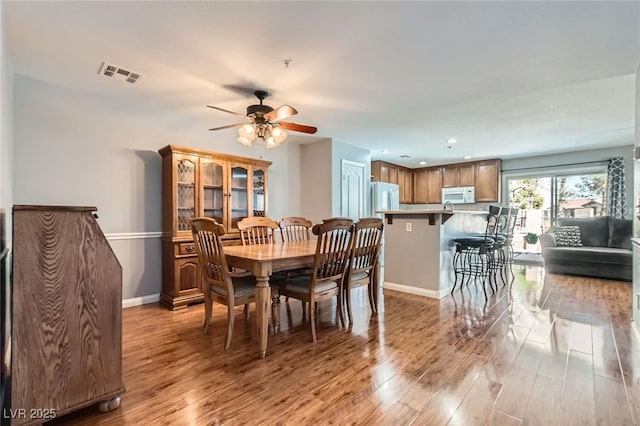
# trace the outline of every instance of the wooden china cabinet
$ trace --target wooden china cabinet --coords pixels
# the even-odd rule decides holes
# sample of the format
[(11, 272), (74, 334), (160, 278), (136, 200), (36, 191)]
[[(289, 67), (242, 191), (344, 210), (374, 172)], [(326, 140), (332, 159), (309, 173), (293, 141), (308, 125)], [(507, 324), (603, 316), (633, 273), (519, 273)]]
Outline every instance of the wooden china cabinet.
[(266, 216), (268, 171), (272, 162), (176, 146), (169, 145), (159, 150), (163, 160), (163, 199), (162, 203), (163, 227), (162, 248), (163, 254), (163, 288), (161, 296), (161, 303), (171, 309), (178, 309), (203, 300), (203, 294), (200, 287), (201, 282), (196, 253), (191, 232), (191, 219), (204, 216), (213, 218), (225, 226), (227, 233), (223, 238), (229, 244), (239, 243), (238, 221), (248, 216)]

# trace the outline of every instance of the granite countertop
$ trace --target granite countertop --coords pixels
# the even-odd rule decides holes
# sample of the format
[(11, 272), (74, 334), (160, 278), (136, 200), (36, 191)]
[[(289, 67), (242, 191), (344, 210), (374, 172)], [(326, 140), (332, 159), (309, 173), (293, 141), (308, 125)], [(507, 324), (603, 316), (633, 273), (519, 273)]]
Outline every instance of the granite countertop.
[(375, 213), (389, 214), (398, 215), (417, 215), (436, 214), (441, 213), (456, 214), (460, 213), (471, 214), (487, 214), (487, 211), (476, 211), (458, 210), (436, 209), (428, 209), (426, 210), (396, 210), (376, 211)]

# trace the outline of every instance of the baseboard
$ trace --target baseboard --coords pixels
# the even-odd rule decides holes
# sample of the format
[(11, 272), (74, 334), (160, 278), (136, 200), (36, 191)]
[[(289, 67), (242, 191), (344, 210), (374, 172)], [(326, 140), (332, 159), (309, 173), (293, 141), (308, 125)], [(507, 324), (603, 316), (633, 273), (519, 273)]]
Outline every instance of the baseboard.
[(422, 296), (437, 299), (441, 299), (450, 293), (450, 288), (442, 289), (438, 291), (398, 284), (385, 281), (382, 288), (396, 291)]
[(125, 308), (147, 304), (159, 302), (160, 298), (160, 294), (153, 294), (150, 295), (139, 297), (128, 299), (124, 299), (122, 302), (122, 307)]

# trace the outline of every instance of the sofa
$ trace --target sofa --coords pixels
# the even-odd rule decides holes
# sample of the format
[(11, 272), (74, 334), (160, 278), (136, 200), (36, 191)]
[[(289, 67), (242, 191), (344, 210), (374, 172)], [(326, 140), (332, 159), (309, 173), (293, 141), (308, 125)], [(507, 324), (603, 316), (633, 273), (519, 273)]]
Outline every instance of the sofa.
[[(540, 236), (540, 240), (546, 270), (550, 273), (576, 275), (632, 281), (632, 250), (631, 239), (633, 231), (633, 225), (631, 220), (618, 219), (607, 216), (588, 218), (559, 218), (557, 226), (552, 228)], [(573, 234), (574, 240), (567, 238), (567, 234)], [(579, 229), (579, 238), (577, 234), (576, 225)]]

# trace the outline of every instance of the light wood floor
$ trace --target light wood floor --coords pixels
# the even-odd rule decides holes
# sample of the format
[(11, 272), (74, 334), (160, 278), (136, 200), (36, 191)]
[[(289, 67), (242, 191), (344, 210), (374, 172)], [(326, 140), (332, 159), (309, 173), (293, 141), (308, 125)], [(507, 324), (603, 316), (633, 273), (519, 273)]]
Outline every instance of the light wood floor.
[(514, 266), (516, 280), (511, 291), (504, 287), (485, 304), (482, 292), (472, 288), (439, 301), (385, 290), (379, 315), (371, 317), (364, 291), (354, 295), (356, 325), (350, 333), (339, 329), (331, 303), (321, 304), (317, 345), (312, 345), (308, 322), (303, 322), (300, 301), (282, 303), (283, 332), (270, 338), (267, 359), (256, 358), (255, 316), (245, 323), (241, 307), (236, 310), (236, 327), (230, 351), (222, 351), (226, 326), (225, 307), (214, 306), (214, 318), (209, 335), (201, 335), (203, 305), (172, 312), (153, 304), (124, 310), (124, 382), (127, 390), (117, 411), (102, 415), (93, 407), (56, 420), (58, 424), (272, 425), (277, 424), (450, 425), (626, 425), (640, 422), (640, 345), (630, 326), (631, 304), (630, 283), (554, 275), (544, 276), (543, 268)]

